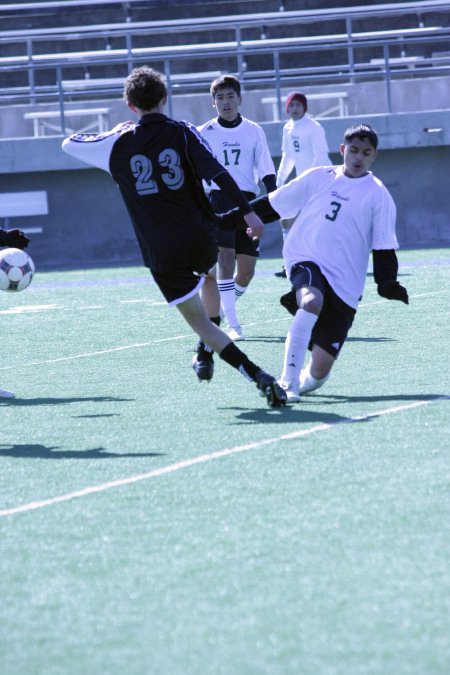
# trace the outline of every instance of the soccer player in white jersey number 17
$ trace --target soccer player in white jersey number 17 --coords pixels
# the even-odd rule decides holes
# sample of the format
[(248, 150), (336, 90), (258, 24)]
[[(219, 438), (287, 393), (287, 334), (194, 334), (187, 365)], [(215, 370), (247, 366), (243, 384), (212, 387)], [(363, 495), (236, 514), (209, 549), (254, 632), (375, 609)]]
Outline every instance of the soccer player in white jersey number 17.
[[(217, 110), (218, 116), (199, 127), (200, 132), (208, 143), (219, 162), (227, 169), (247, 198), (252, 199), (259, 194), (259, 180), (263, 183), (267, 194), (276, 188), (275, 168), (270, 153), (265, 133), (260, 125), (242, 116), (239, 111), (242, 102), (240, 81), (232, 75), (223, 75), (212, 82), (210, 89), (213, 107)], [(217, 276), (222, 308), (228, 327), (228, 334), (235, 341), (245, 339), (236, 311), (236, 300), (245, 293), (254, 275), (257, 257), (259, 256), (259, 242), (237, 232), (219, 231), (218, 236), (219, 251)], [(206, 187), (213, 209), (217, 212), (224, 212), (233, 207), (225, 193), (213, 182)]]

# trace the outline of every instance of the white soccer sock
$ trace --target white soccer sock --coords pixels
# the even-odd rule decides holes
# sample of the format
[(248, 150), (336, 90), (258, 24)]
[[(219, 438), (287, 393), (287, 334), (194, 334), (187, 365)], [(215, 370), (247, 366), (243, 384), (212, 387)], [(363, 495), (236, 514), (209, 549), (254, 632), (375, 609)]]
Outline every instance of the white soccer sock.
[(317, 379), (312, 376), (310, 372), (310, 362), (301, 372), (300, 375), (300, 382), (299, 393), (306, 393), (311, 392), (321, 387), (330, 377), (330, 373), (321, 379)]
[(317, 315), (302, 309), (298, 309), (288, 332), (285, 344), (285, 349), (283, 371), (280, 379), (283, 383), (297, 385), (299, 381), (300, 372), (304, 362), (307, 350), (311, 337), (312, 330), (317, 320)]
[(249, 286), (243, 286), (239, 285), (235, 280), (235, 292), (236, 300), (240, 298), (246, 291), (248, 287)]
[(235, 327), (239, 325), (236, 312), (236, 306), (235, 283), (234, 278), (217, 280), (218, 288), (220, 293), (221, 303), (225, 318), (229, 327)]

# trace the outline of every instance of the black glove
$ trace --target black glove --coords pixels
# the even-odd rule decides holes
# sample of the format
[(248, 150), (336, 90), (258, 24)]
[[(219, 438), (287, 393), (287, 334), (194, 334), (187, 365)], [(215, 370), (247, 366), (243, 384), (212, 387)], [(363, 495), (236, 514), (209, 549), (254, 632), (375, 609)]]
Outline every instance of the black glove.
[(4, 230), (0, 231), (0, 245), (15, 248), (23, 249), (27, 247), (29, 243), (29, 239), (21, 230), (17, 229), (13, 229), (6, 231)]
[(408, 295), (406, 288), (401, 285), (398, 281), (394, 280), (390, 280), (378, 285), (378, 294), (383, 297), (389, 299), (398, 300), (404, 302), (405, 304), (409, 304), (409, 300)]

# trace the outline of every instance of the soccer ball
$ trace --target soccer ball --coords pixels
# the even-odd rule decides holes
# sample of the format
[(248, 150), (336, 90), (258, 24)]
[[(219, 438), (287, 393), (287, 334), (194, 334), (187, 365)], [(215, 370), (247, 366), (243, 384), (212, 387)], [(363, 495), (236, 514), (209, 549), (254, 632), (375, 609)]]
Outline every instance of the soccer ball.
[(8, 248), (0, 251), (0, 290), (7, 291), (13, 291), (18, 292), (27, 288), (30, 284), (34, 274), (35, 268), (33, 261), (30, 256), (21, 249), (13, 248)]

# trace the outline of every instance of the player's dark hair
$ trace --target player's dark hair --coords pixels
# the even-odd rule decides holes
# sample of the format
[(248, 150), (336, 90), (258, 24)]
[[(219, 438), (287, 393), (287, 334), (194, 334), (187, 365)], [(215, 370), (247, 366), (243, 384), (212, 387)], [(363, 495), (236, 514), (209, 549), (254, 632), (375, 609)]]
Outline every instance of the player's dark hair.
[(372, 146), (376, 151), (378, 144), (378, 137), (376, 132), (370, 125), (364, 124), (357, 124), (350, 127), (345, 131), (344, 138), (344, 143), (347, 144), (355, 137), (359, 138), (361, 140), (367, 138)]
[(239, 81), (236, 77), (232, 75), (227, 74), (220, 76), (213, 81), (210, 87), (210, 92), (213, 98), (214, 98), (217, 92), (222, 89), (229, 88), (233, 89), (238, 96), (241, 97), (241, 86)]
[(166, 97), (167, 91), (163, 75), (157, 71), (148, 66), (144, 65), (133, 69), (125, 81), (124, 88), (124, 99), (138, 108), (145, 111), (151, 110), (159, 104), (162, 99)]

